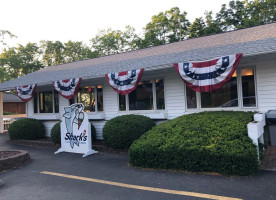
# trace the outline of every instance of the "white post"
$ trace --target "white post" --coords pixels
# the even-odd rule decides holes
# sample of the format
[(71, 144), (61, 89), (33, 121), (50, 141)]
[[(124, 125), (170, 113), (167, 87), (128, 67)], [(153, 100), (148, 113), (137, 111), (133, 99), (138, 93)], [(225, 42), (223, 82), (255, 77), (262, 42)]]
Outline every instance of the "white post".
[(258, 113), (254, 115), (254, 121), (249, 123), (247, 126), (248, 130), (248, 135), (251, 139), (253, 143), (254, 144), (255, 144), (257, 148), (257, 153), (258, 159), (260, 162), (259, 155), (259, 149), (258, 140), (260, 137), (260, 142), (263, 143), (264, 143), (263, 137), (264, 131), (264, 127), (266, 123), (265, 122), (265, 114), (259, 113)]
[(4, 128), (3, 115), (3, 92), (0, 92), (0, 133), (3, 133), (4, 132)]

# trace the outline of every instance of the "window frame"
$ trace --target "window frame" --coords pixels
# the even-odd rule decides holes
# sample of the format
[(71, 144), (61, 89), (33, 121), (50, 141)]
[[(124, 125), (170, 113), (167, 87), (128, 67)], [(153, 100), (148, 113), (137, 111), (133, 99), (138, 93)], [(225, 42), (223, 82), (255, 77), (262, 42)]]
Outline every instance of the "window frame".
[[(202, 108), (201, 105), (201, 94), (200, 92), (196, 92), (196, 96), (197, 108), (188, 108), (187, 105), (187, 87), (186, 83), (184, 88), (185, 102), (185, 109), (189, 111), (193, 111), (206, 110), (206, 111), (211, 110), (242, 110), (240, 109), (249, 110), (254, 110), (258, 108), (258, 98), (257, 89), (256, 66), (252, 65), (254, 66), (245, 66), (239, 67), (236, 69), (237, 73), (237, 90), (238, 106), (236, 107), (222, 107), (206, 108)], [(254, 73), (255, 94), (256, 106), (254, 107), (244, 107), (243, 104), (242, 84), (242, 82), (241, 69), (252, 69)]]
[[(120, 99), (120, 95), (117, 93), (118, 111), (121, 112), (154, 112), (158, 111), (159, 112), (166, 111), (166, 104), (165, 85), (165, 81), (164, 77), (155, 77), (153, 78), (149, 78), (141, 80), (139, 81), (152, 81), (152, 89), (153, 109), (151, 110), (129, 110), (129, 95), (124, 95), (125, 97), (126, 106), (126, 110), (120, 110), (120, 106), (119, 103)], [(156, 86), (156, 81), (157, 79), (161, 79), (163, 80), (164, 94), (164, 105), (165, 109), (157, 109), (157, 103)]]
[[(46, 91), (43, 91), (35, 92), (34, 96), (37, 96), (36, 97), (37, 103), (36, 101), (37, 107), (37, 112), (34, 112), (34, 109), (35, 103), (33, 102), (33, 112), (35, 114), (57, 114), (60, 112), (55, 112), (56, 108), (55, 110), (55, 90), (50, 90)], [(46, 92), (51, 92), (52, 94), (52, 100), (53, 112), (45, 113), (41, 113), (40, 110), (40, 98), (39, 94), (41, 93), (45, 93)], [(58, 108), (60, 104), (60, 96), (58, 92), (56, 91), (58, 95)], [(36, 99), (33, 96), (33, 101)]]

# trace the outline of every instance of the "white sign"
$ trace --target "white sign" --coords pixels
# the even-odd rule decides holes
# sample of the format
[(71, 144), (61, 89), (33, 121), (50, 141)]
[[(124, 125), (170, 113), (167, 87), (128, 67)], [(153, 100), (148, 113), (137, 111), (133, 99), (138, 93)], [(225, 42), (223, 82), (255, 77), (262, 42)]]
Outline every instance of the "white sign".
[(64, 112), (62, 116), (62, 121), (60, 126), (61, 130), (61, 147), (55, 154), (62, 152), (83, 153), (83, 157), (85, 157), (91, 154), (97, 153), (98, 152), (92, 149), (91, 125), (89, 122), (87, 114), (83, 111), (84, 107), (82, 103), (77, 103), (65, 108), (64, 107)]

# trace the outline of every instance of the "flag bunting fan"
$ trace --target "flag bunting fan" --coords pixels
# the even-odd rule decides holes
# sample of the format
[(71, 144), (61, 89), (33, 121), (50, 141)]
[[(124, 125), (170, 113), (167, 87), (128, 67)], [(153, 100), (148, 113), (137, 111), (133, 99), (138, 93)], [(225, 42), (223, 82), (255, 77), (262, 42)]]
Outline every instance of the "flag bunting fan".
[(226, 82), (230, 80), (238, 65), (241, 59), (242, 55), (241, 53), (237, 54), (225, 56), (215, 59), (206, 61), (198, 62), (190, 62), (178, 63), (174, 64), (174, 67), (187, 86), (193, 90), (199, 92), (209, 92), (214, 91), (222, 87)]
[(27, 85), (15, 87), (16, 93), (19, 98), (24, 102), (27, 102), (32, 99), (33, 96), (35, 92), (36, 86), (36, 84), (30, 84), (32, 85)]
[(78, 89), (80, 85), (82, 79), (80, 78), (71, 78), (73, 79), (68, 79), (64, 80), (54, 81), (53, 84), (55, 88), (59, 93), (62, 96), (67, 99), (69, 99), (73, 98), (78, 91)]
[(143, 68), (136, 70), (124, 71), (122, 72), (105, 74), (107, 80), (110, 86), (118, 93), (122, 95), (124, 95), (128, 94), (134, 90), (137, 86), (142, 76), (144, 69)]

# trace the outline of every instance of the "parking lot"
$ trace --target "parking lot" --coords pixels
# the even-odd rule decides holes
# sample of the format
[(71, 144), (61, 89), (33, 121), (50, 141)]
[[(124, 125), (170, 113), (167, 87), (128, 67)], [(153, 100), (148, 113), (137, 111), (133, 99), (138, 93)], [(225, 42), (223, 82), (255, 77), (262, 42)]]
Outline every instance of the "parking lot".
[(127, 154), (105, 153), (101, 152), (82, 159), (81, 154), (65, 153), (54, 155), (55, 149), (51, 148), (29, 147), (9, 144), (7, 135), (0, 135), (0, 150), (20, 149), (29, 151), (32, 161), (23, 167), (7, 172), (0, 174), (0, 179), (4, 180), (5, 184), (0, 190), (0, 199), (6, 200), (23, 199), (95, 199), (145, 199), (183, 199), (187, 200), (202, 199), (251, 199), (249, 200), (272, 199), (276, 199), (276, 172), (270, 171), (261, 171), (252, 176), (246, 177), (229, 177), (217, 175), (193, 173), (178, 171), (156, 170), (135, 168), (128, 165), (128, 161)]

